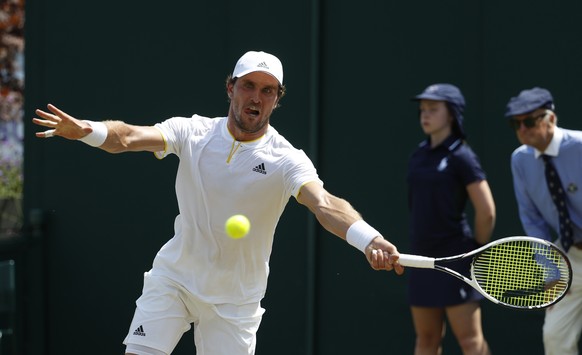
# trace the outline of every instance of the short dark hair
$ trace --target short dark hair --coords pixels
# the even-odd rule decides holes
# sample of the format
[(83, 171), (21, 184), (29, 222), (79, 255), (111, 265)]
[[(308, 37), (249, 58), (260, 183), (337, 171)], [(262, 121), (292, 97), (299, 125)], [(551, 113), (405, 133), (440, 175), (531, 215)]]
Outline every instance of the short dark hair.
[(447, 109), (450, 115), (453, 117), (452, 128), (453, 133), (457, 136), (464, 139), (465, 138), (465, 134), (460, 122), (459, 121), (458, 115), (461, 115), (461, 112), (459, 112), (459, 108), (456, 105), (449, 102), (445, 102), (446, 104)]

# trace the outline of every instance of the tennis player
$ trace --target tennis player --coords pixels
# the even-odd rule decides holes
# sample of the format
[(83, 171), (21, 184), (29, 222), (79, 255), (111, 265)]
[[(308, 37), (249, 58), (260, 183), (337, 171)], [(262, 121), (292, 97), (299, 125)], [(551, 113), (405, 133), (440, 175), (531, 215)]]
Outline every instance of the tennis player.
[[(120, 121), (91, 122), (77, 119), (50, 104), (47, 111), (37, 110), (33, 122), (49, 129), (35, 134), (41, 138), (56, 136), (80, 141), (108, 152), (149, 151), (161, 159), (174, 153), (180, 159), (176, 182), (176, 193), (180, 213), (174, 221), (175, 234), (160, 250), (154, 260), (152, 269), (145, 273), (143, 291), (136, 303), (137, 307), (126, 338), (126, 354), (149, 355), (170, 354), (183, 334), (194, 324), (195, 344), (198, 354), (246, 355), (255, 353), (256, 335), (264, 310), (259, 303), (265, 294), (269, 269), (268, 265), (277, 223), (291, 196), (311, 210), (324, 228), (362, 251), (373, 269), (403, 272), (403, 268), (396, 261), (399, 255), (396, 247), (362, 219), (359, 213), (346, 201), (327, 192), (311, 161), (303, 151), (295, 148), (270, 125), (270, 117), (285, 93), (282, 65), (278, 58), (268, 53), (251, 51), (241, 57), (226, 82), (226, 91), (230, 101), (227, 117), (210, 118), (197, 115), (189, 118), (173, 117), (151, 127), (131, 125)], [(245, 238), (237, 240), (229, 238), (224, 231), (224, 222), (233, 214), (245, 214), (250, 220), (253, 228)]]

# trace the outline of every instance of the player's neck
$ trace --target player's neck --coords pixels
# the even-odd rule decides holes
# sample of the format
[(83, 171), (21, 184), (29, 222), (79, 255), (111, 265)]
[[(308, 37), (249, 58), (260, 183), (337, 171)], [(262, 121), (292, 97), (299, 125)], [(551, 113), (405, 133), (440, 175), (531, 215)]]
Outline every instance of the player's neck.
[(227, 128), (229, 132), (235, 141), (243, 142), (247, 142), (254, 141), (259, 139), (265, 135), (268, 129), (269, 124), (268, 123), (257, 132), (247, 132), (237, 126), (233, 119), (229, 118), (227, 122)]

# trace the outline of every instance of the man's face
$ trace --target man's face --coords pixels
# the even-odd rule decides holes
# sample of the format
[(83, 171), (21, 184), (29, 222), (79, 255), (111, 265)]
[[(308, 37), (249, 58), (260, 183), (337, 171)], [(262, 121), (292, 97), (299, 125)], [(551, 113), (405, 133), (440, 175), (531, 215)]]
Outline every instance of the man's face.
[(279, 85), (278, 80), (269, 74), (262, 72), (252, 72), (237, 79), (233, 85), (229, 84), (227, 89), (231, 102), (229, 113), (229, 119), (233, 120), (235, 127), (244, 133), (259, 136), (263, 134), (267, 128), (270, 116), (277, 105), (278, 101), (278, 93)]
[(534, 147), (543, 152), (550, 142), (553, 135), (553, 129), (555, 117), (550, 111), (546, 111), (546, 109), (538, 109), (526, 114), (514, 116), (510, 122), (512, 126), (516, 131), (517, 137), (520, 143)]

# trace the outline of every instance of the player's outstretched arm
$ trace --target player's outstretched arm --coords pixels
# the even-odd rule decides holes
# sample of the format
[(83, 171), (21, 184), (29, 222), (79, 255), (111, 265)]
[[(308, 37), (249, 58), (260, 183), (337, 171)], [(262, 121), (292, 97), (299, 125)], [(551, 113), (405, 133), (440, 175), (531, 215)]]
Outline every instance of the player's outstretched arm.
[(394, 270), (399, 274), (403, 274), (403, 267), (397, 263), (399, 255), (397, 248), (391, 243), (384, 239), (381, 234), (365, 223), (359, 213), (345, 200), (337, 197), (331, 194), (318, 183), (312, 182), (303, 186), (297, 198), (298, 202), (307, 207), (314, 213), (318, 221), (326, 230), (347, 241), (365, 253), (367, 259), (373, 269), (378, 270)]
[(165, 150), (165, 145), (164, 140), (160, 132), (156, 128), (149, 126), (140, 126), (130, 125), (120, 121), (114, 121), (94, 122), (78, 119), (68, 114), (51, 104), (47, 106), (49, 112), (38, 109), (35, 111), (39, 118), (33, 118), (33, 123), (49, 129), (44, 131), (35, 133), (38, 138), (47, 138), (58, 136), (71, 140), (80, 140), (88, 144), (112, 153), (117, 153), (129, 151), (149, 151), (153, 152)]

